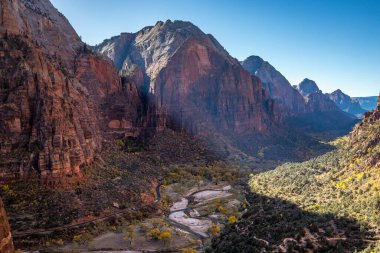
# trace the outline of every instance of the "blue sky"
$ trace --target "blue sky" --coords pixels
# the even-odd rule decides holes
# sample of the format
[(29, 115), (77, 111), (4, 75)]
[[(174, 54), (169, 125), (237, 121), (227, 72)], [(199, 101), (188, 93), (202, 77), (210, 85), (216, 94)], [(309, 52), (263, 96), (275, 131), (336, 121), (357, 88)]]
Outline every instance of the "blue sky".
[(57, 0), (51, 0), (54, 5), (65, 15), (85, 42), (93, 45), (122, 32), (135, 32), (146, 26), (153, 25), (159, 20), (183, 20), (190, 21), (207, 33), (213, 34), (232, 56), (240, 60), (252, 55), (258, 55), (269, 62), (276, 68), (294, 85), (306, 78), (313, 79), (325, 93), (339, 88), (351, 96), (364, 96), (377, 95), (380, 91), (380, 0), (211, 0)]

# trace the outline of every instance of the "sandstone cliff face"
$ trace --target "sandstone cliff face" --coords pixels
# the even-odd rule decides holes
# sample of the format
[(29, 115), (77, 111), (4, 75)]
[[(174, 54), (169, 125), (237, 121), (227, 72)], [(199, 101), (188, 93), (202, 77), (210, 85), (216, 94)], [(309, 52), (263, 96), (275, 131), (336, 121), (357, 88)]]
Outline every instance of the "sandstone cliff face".
[[(137, 91), (132, 82), (125, 89), (111, 62), (89, 52), (65, 18), (47, 0), (35, 1), (13, 0), (1, 0), (0, 53), (0, 135), (2, 141), (0, 145), (0, 181), (6, 181), (27, 177), (31, 171), (36, 171), (45, 182), (53, 184), (64, 182), (68, 175), (80, 175), (80, 167), (92, 162), (104, 139), (109, 134), (113, 136), (114, 124), (107, 125), (114, 120), (121, 122), (117, 128), (131, 128), (133, 124), (130, 119), (137, 109), (132, 109), (125, 107), (133, 103), (128, 100), (131, 96), (136, 104)], [(106, 106), (112, 101), (122, 101), (123, 108)]]
[(358, 101), (353, 99), (344, 93), (339, 89), (329, 94), (327, 94), (331, 100), (335, 102), (338, 107), (342, 110), (351, 114), (358, 117), (362, 117), (362, 116), (366, 110), (363, 109), (360, 105)]
[(137, 71), (134, 77), (126, 78), (121, 79), (118, 74), (112, 63), (109, 59), (100, 59), (99, 56), (92, 53), (82, 53), (77, 58), (75, 69), (75, 76), (84, 86), (87, 90), (95, 105), (95, 110), (99, 127), (104, 138), (108, 137), (113, 138), (124, 135), (136, 137), (140, 131), (144, 120), (143, 107), (137, 85), (142, 82), (142, 78)]
[(2, 201), (0, 200), (0, 252), (3, 253), (12, 253), (14, 252), (14, 248), (12, 240), (12, 237), (9, 224), (7, 218)]
[(1, 93), (0, 118), (1, 140), (1, 180), (7, 180), (18, 179), (28, 174), (30, 168), (37, 170), (44, 179), (58, 178), (64, 175), (79, 173), (79, 167), (92, 161), (95, 150), (100, 149), (101, 139), (94, 111), (94, 107), (87, 89), (76, 79), (71, 78), (58, 67), (54, 61), (46, 58), (41, 50), (35, 47), (26, 40), (16, 35), (7, 35), (0, 48), (1, 57), (0, 62), (2, 74), (0, 81)]
[(302, 96), (296, 89), (294, 89), (286, 78), (270, 64), (257, 56), (250, 56), (241, 63), (244, 68), (252, 75), (258, 76), (262, 82), (264, 87), (268, 92), (270, 97), (274, 99), (279, 105), (282, 115), (286, 116), (290, 116), (299, 114), (307, 112), (307, 107), (305, 102)]
[[(177, 129), (184, 129), (190, 132), (200, 134), (208, 132), (212, 129), (217, 129), (231, 130), (236, 133), (242, 134), (247, 132), (264, 131), (268, 130), (279, 115), (273, 112), (275, 106), (262, 89), (260, 80), (252, 77), (241, 66), (238, 61), (231, 57), (212, 36), (205, 34), (195, 26), (188, 22), (177, 21), (171, 22), (170, 20), (164, 23), (159, 21), (154, 27), (148, 27), (135, 34), (123, 34), (105, 41), (94, 49), (111, 58), (124, 74), (130, 73), (137, 69), (144, 71), (142, 89), (146, 91), (150, 107), (149, 111), (155, 113), (156, 117), (153, 123), (157, 127), (167, 126)], [(124, 53), (126, 57), (119, 57)]]

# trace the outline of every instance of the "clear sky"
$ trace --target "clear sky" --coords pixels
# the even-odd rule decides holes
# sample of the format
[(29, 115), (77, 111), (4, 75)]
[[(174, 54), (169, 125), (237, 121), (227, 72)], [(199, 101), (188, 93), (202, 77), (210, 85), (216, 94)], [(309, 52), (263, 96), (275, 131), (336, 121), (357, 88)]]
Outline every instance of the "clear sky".
[(211, 33), (227, 50), (233, 57), (242, 60), (251, 55), (258, 55), (269, 62), (293, 84), (297, 84), (306, 77), (314, 80), (325, 93), (339, 88), (351, 96), (364, 96), (377, 95), (380, 91), (380, 0), (51, 0), (54, 5), (65, 15), (85, 42), (92, 45), (99, 43), (105, 39), (123, 32), (135, 32), (146, 26), (153, 25), (159, 20), (181, 20), (190, 21), (207, 33)]

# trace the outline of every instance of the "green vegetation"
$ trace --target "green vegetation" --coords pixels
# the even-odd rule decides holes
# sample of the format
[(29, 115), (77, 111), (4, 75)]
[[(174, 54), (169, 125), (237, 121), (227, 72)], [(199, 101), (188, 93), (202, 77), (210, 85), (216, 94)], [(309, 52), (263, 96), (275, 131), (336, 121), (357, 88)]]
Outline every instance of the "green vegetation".
[(227, 225), (220, 237), (213, 240), (213, 252), (255, 252), (270, 251), (303, 252), (309, 250), (316, 252), (379, 252), (379, 239), (377, 235), (380, 228), (380, 120), (364, 120), (349, 136), (338, 139), (331, 143), (337, 149), (323, 155), (305, 162), (284, 164), (271, 171), (258, 174), (251, 174), (249, 183), (252, 193), (248, 199), (250, 204), (249, 209), (234, 226)]
[(360, 135), (353, 135), (352, 139), (344, 138), (333, 143), (338, 146), (338, 149), (312, 160), (302, 163), (288, 163), (283, 165), (272, 171), (264, 173), (251, 177), (250, 184), (252, 189), (255, 193), (286, 200), (296, 204), (306, 211), (311, 211), (320, 214), (333, 214), (338, 217), (349, 217), (356, 220), (363, 225), (367, 225), (375, 229), (380, 228), (380, 212), (379, 214), (380, 200), (379, 186), (380, 178), (380, 168), (374, 163), (380, 154), (380, 143), (374, 143), (371, 145), (367, 140), (380, 136), (380, 128), (376, 128), (373, 126), (362, 129)]

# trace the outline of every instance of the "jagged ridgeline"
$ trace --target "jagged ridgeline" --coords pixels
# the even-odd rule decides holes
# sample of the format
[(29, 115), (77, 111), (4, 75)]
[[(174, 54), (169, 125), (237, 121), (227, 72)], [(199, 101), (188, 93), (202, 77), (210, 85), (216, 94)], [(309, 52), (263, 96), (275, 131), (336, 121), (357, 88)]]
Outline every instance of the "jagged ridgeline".
[(337, 149), (324, 155), (303, 163), (287, 163), (269, 172), (251, 176), (250, 182), (251, 192), (251, 206), (238, 225), (228, 227), (219, 239), (215, 239), (214, 244), (215, 252), (261, 252), (262, 249), (287, 251), (292, 250), (302, 251), (309, 250), (321, 252), (333, 252), (361, 250), (367, 248), (365, 252), (378, 252), (379, 248), (376, 244), (377, 240), (377, 232), (380, 227), (380, 192), (380, 100), (380, 96), (376, 111), (366, 113), (364, 118), (348, 136), (334, 141)]

